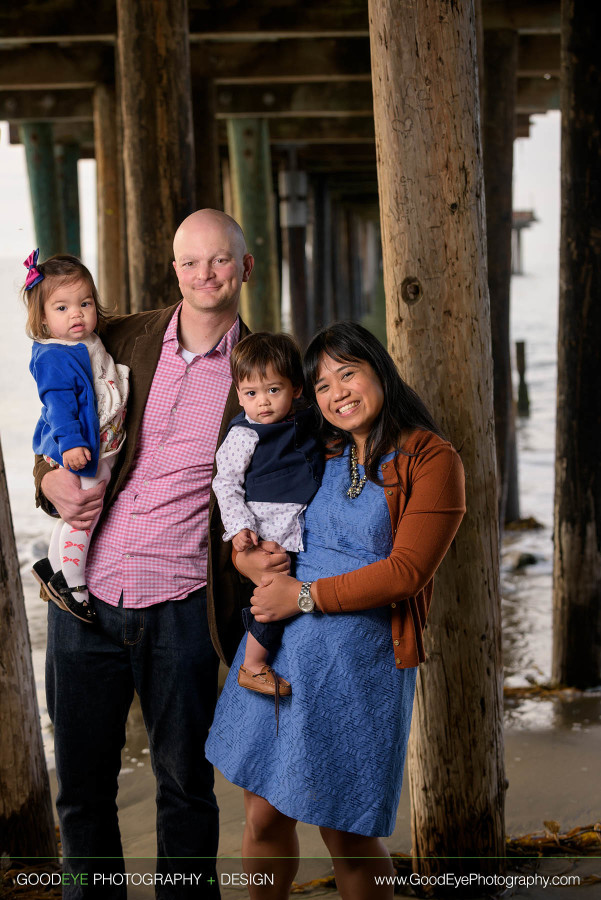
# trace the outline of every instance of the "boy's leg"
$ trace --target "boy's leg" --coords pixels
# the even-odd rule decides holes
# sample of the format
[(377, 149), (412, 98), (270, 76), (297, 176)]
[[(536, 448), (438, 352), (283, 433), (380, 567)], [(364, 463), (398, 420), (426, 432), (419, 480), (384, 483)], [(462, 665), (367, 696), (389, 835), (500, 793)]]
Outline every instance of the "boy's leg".
[(247, 633), (245, 655), (243, 665), (247, 669), (255, 674), (259, 673), (262, 667), (268, 664), (269, 652), (255, 637), (250, 631)]
[(121, 751), (125, 741), (125, 725), (134, 690), (128, 650), (123, 641), (122, 610), (97, 600), (99, 627), (91, 628), (52, 603), (48, 605), (48, 640), (46, 664), (46, 688), (48, 708), (54, 731), (58, 792), (56, 804), (59, 817), (65, 872), (86, 874), (88, 885), (63, 885), (63, 899), (70, 900), (99, 897), (121, 900), (126, 896), (125, 887), (112, 885), (110, 875), (124, 871), (116, 805), (117, 781), (121, 763)]

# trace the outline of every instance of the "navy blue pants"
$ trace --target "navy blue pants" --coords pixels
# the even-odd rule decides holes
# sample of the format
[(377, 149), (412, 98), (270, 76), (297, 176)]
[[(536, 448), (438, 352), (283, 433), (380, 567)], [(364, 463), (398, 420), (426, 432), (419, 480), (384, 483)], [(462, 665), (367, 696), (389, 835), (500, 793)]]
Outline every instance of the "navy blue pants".
[(258, 623), (248, 607), (242, 610), (244, 626), (269, 653), (272, 657), (275, 653), (280, 645), (284, 628), (289, 619), (268, 623)]
[(163, 603), (141, 609), (123, 609), (92, 598), (100, 624), (91, 627), (49, 602), (46, 683), (48, 709), (54, 728), (58, 794), (57, 799), (65, 872), (88, 874), (88, 887), (63, 886), (64, 900), (99, 897), (124, 900), (127, 886), (111, 884), (108, 878), (93, 884), (93, 873), (108, 875), (124, 872), (116, 800), (126, 722), (134, 691), (138, 693), (148, 736), (152, 765), (157, 781), (157, 874), (201, 874), (200, 880), (156, 887), (157, 898), (189, 896), (219, 898), (214, 866), (218, 843), (218, 809), (215, 798), (213, 769), (204, 756), (204, 745), (216, 705), (218, 660), (209, 636), (206, 608), (206, 589), (202, 588), (182, 600)]

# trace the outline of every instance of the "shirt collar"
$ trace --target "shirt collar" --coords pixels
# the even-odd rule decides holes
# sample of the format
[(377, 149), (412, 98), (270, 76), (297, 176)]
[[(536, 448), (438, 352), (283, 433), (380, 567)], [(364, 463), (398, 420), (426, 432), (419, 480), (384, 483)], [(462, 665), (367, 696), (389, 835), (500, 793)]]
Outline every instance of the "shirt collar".
[[(224, 358), (229, 359), (232, 349), (238, 341), (240, 336), (240, 320), (238, 315), (232, 326), (213, 348), (204, 355), (206, 358), (216, 352), (220, 353)], [(179, 303), (168, 325), (163, 338), (163, 343), (171, 341), (175, 342), (174, 353), (179, 349), (178, 330), (179, 318), (182, 302)]]

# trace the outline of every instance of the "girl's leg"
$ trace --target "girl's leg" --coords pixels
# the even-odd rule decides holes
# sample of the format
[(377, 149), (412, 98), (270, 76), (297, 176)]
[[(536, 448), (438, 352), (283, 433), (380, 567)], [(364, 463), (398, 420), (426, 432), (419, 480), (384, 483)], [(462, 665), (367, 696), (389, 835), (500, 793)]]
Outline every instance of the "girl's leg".
[(289, 818), (274, 808), (265, 799), (245, 790), (244, 795), (246, 821), (242, 845), (243, 864), (245, 872), (249, 875), (257, 874), (273, 876), (273, 885), (249, 885), (250, 900), (288, 900), (291, 885), (298, 868), (299, 845), (296, 830), (296, 820)]
[[(388, 850), (379, 838), (363, 836), (327, 828), (319, 827), (322, 837), (332, 857), (337, 887), (343, 900), (393, 900), (394, 886), (392, 882), (394, 870)], [(390, 884), (377, 884), (375, 879), (382, 876), (391, 878)]]
[[(68, 586), (72, 588), (81, 585), (85, 585), (85, 573), (86, 563), (91, 537), (98, 519), (98, 517), (93, 523), (90, 529), (80, 531), (63, 522), (60, 535), (59, 552), (60, 566)], [(96, 476), (92, 478), (80, 477), (81, 489), (88, 490), (103, 482), (110, 481), (111, 472), (116, 456), (100, 460)], [(76, 602), (83, 603), (88, 601), (88, 590), (71, 592)], [(48, 556), (53, 567), (52, 557)]]
[(64, 523), (62, 519), (57, 519), (51, 536), (48, 552), (48, 559), (54, 572), (61, 570), (61, 555), (60, 551), (61, 545), (61, 534)]

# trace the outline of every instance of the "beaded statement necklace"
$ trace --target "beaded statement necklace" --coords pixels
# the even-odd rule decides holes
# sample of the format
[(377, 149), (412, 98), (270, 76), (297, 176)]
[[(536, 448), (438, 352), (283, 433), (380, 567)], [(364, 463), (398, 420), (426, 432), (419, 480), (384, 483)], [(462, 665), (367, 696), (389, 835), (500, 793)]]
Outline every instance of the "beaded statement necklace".
[(346, 493), (350, 499), (354, 499), (359, 496), (367, 480), (367, 476), (359, 477), (358, 462), (356, 446), (353, 442), (350, 452), (350, 485)]

